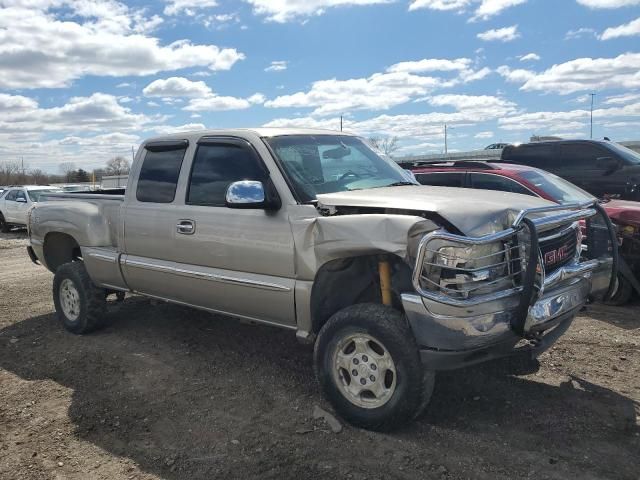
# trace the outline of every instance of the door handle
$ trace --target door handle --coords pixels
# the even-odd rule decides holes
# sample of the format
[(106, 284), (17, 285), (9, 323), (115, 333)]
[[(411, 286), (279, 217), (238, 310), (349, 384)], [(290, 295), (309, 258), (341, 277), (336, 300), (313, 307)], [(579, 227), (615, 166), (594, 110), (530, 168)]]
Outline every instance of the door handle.
[(178, 224), (176, 225), (177, 233), (185, 235), (193, 235), (195, 232), (195, 222), (192, 220), (180, 220)]

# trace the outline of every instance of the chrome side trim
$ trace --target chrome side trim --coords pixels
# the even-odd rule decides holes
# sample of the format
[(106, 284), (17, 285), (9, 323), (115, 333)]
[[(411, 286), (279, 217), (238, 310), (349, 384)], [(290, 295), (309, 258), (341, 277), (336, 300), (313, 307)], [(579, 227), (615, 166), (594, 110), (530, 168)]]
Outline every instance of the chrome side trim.
[(297, 326), (278, 323), (249, 316), (231, 313), (226, 311), (213, 309), (192, 304), (168, 298), (153, 295), (137, 291), (131, 291), (134, 293), (150, 298), (196, 309), (227, 316), (243, 320), (291, 330), (297, 330)]
[(155, 264), (134, 260), (128, 259), (120, 261), (127, 266), (132, 266), (154, 271), (164, 272), (167, 273), (171, 273), (175, 272), (175, 269), (171, 267)]
[(226, 275), (196, 271), (188, 269), (171, 267), (133, 260), (126, 259), (124, 264), (145, 269), (167, 273), (171, 273), (192, 278), (237, 285), (276, 291), (288, 292), (292, 290), (290, 287), (280, 284), (230, 276)]
[(203, 272), (180, 268), (175, 268), (175, 273), (179, 275), (194, 278), (242, 286), (246, 286), (263, 289), (288, 292), (292, 289), (286, 286), (274, 283), (248, 279), (212, 273)]
[(95, 259), (108, 262), (111, 263), (117, 263), (118, 254), (110, 255), (98, 253), (89, 253), (88, 256)]

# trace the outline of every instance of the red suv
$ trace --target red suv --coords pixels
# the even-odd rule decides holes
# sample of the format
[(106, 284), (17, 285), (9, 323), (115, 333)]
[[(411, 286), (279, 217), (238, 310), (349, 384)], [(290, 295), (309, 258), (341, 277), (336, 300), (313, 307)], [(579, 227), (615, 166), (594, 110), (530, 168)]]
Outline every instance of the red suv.
[[(416, 162), (403, 166), (410, 169), (420, 183), (424, 185), (494, 190), (536, 196), (558, 203), (565, 203), (593, 199), (592, 195), (569, 182), (553, 174), (536, 168), (515, 164), (460, 160), (453, 162)], [(619, 231), (620, 253), (619, 286), (610, 303), (623, 304), (630, 300), (634, 290), (640, 294), (640, 202), (617, 200), (610, 200), (602, 204)]]

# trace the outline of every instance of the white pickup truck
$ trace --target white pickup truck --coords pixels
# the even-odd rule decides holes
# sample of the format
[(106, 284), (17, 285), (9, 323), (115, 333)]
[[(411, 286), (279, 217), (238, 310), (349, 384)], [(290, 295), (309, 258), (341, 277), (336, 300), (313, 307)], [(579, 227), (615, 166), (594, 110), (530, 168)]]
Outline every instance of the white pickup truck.
[[(74, 333), (86, 333), (101, 326), (108, 295), (132, 292), (154, 298), (288, 329), (313, 346), (315, 367), (323, 391), (338, 413), (357, 426), (389, 430), (416, 417), (431, 399), (435, 372), (511, 355), (540, 355), (567, 329), (589, 297), (609, 294), (615, 287), (615, 236), (607, 216), (595, 202), (559, 206), (542, 199), (510, 193), (417, 185), (410, 175), (355, 136), (323, 130), (259, 129), (251, 130), (215, 130), (171, 135), (145, 141), (136, 155), (125, 194), (76, 193), (53, 194), (29, 212), (30, 256), (54, 273), (53, 292), (56, 311), (65, 328)], [(586, 248), (582, 248), (581, 221), (587, 234)], [(552, 265), (544, 263), (550, 252), (554, 252)]]

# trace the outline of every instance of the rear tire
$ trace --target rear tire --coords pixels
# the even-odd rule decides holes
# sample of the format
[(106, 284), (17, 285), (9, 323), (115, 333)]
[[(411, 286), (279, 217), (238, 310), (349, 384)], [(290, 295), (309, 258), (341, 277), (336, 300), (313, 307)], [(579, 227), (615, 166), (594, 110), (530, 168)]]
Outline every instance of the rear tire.
[(633, 295), (633, 287), (631, 283), (622, 275), (618, 272), (617, 283), (617, 287), (612, 297), (608, 301), (604, 302), (609, 305), (616, 306), (620, 306), (625, 304), (629, 302)]
[(105, 290), (96, 287), (92, 282), (82, 262), (72, 262), (64, 264), (58, 268), (55, 274), (53, 284), (53, 296), (56, 312), (65, 329), (74, 334), (82, 334), (92, 332), (103, 326), (106, 312), (106, 299)]
[(353, 425), (367, 429), (385, 431), (395, 429), (415, 419), (427, 405), (433, 392), (435, 373), (424, 368), (421, 362), (418, 348), (411, 330), (402, 313), (390, 307), (377, 304), (360, 304), (345, 308), (332, 316), (320, 331), (315, 345), (314, 360), (316, 375), (324, 394), (337, 413)]
[(8, 233), (10, 232), (10, 228), (9, 224), (7, 224), (5, 219), (2, 213), (0, 213), (0, 232), (4, 233)]

